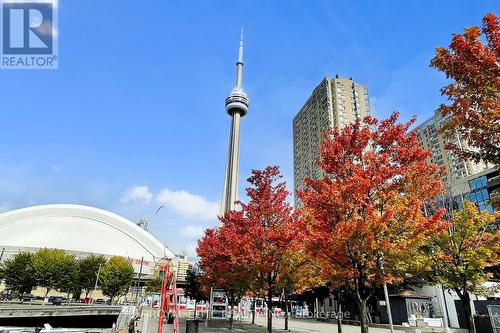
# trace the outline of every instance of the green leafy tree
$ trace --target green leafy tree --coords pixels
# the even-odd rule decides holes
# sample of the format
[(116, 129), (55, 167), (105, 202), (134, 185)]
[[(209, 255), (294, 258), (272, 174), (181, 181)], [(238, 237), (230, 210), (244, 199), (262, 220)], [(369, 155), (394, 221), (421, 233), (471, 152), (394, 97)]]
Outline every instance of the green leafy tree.
[(111, 258), (102, 266), (99, 278), (100, 286), (103, 293), (111, 298), (111, 302), (113, 302), (113, 298), (127, 292), (132, 284), (134, 271), (133, 267), (125, 258), (116, 256)]
[(15, 291), (21, 294), (24, 293), (30, 293), (32, 289), (37, 285), (34, 277), (33, 254), (26, 252), (21, 252), (2, 263), (1, 268), (4, 277), (4, 281), (8, 289)]
[(162, 288), (163, 280), (159, 277), (155, 277), (146, 283), (146, 291), (150, 293), (155, 293), (160, 292), (161, 288)]
[(96, 283), (97, 275), (100, 267), (104, 265), (106, 261), (105, 257), (101, 255), (91, 255), (89, 256), (78, 260), (78, 289), (85, 290), (85, 298), (87, 298), (90, 291), (95, 287)]
[[(38, 286), (46, 288), (45, 298), (52, 289), (63, 289), (66, 291), (65, 283), (72, 284), (75, 278), (73, 271), (74, 267), (74, 257), (68, 254), (64, 250), (54, 249), (49, 249), (45, 248), (37, 251), (33, 256), (34, 275)], [(66, 277), (67, 273), (70, 277)]]
[(471, 300), (470, 294), (487, 295), (495, 291), (485, 287), (484, 283), (494, 275), (486, 269), (500, 264), (500, 231), (493, 228), (496, 219), (500, 217), (500, 212), (495, 215), (484, 212), (480, 213), (472, 203), (465, 202), (463, 210), (452, 212), (452, 225), (449, 230), (432, 238), (431, 243), (431, 256), (435, 281), (442, 284), (445, 288), (454, 290), (462, 302), (466, 315), (469, 331), (474, 332), (473, 317), (470, 304)]
[(67, 293), (69, 300), (70, 293), (79, 290), (78, 281), (78, 276), (79, 270), (77, 261), (74, 256), (67, 254), (61, 257), (60, 259), (56, 264), (56, 270), (54, 273), (56, 280), (54, 287), (61, 292)]

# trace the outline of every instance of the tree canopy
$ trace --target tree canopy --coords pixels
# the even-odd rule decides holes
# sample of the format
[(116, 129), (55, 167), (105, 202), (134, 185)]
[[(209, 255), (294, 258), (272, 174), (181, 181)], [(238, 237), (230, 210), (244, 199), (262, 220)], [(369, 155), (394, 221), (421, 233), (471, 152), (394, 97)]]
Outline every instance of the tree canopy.
[(52, 290), (68, 293), (73, 293), (73, 297), (79, 297), (82, 290), (88, 292), (94, 289), (99, 268), (102, 265), (100, 277), (103, 291), (106, 295), (113, 297), (127, 291), (131, 284), (133, 277), (133, 269), (126, 259), (118, 257), (114, 257), (108, 260), (101, 255), (92, 255), (78, 259), (62, 250), (43, 248), (34, 253), (21, 252), (3, 262), (0, 266), (7, 289), (21, 293), (29, 293), (34, 288), (38, 286), (46, 288), (46, 295)]
[(104, 295), (110, 296), (112, 301), (114, 297), (121, 295), (127, 292), (132, 284), (134, 271), (133, 267), (126, 258), (116, 256), (111, 258), (102, 266), (99, 277), (100, 287)]
[[(241, 210), (231, 211), (220, 217), (222, 225), (219, 229), (208, 229), (198, 244), (197, 252), (200, 258), (200, 268), (203, 273), (202, 279), (205, 286), (220, 286), (225, 288), (229, 295), (236, 294), (239, 298), (247, 291), (254, 288), (266, 291), (269, 312), (273, 310), (271, 304), (273, 294), (280, 291), (279, 281), (285, 276), (289, 267), (288, 255), (293, 251), (298, 249), (299, 241), (299, 230), (298, 225), (293, 217), (293, 210), (287, 200), (289, 194), (280, 174), (278, 167), (274, 166), (259, 170), (252, 170), (252, 175), (248, 179), (250, 186), (246, 189), (249, 199), (248, 203), (240, 203)], [(271, 331), (272, 323), (272, 313), (268, 318), (268, 330)]]
[(485, 211), (479, 212), (472, 202), (464, 202), (464, 210), (452, 212), (452, 226), (445, 232), (438, 234), (431, 238), (430, 243), (432, 266), (432, 272), (436, 282), (440, 283), (447, 289), (454, 290), (461, 300), (465, 310), (469, 327), (472, 328), (472, 321), (470, 303), (470, 294), (486, 296), (492, 292), (500, 290), (500, 286), (492, 287), (496, 290), (485, 287), (484, 283), (490, 279), (493, 274), (485, 269), (500, 265), (500, 230), (496, 227), (497, 219), (500, 218), (500, 213), (490, 214)]
[(35, 271), (33, 264), (33, 254), (28, 252), (20, 252), (15, 256), (6, 260), (0, 265), (4, 276), (4, 281), (6, 285), (7, 289), (15, 291), (21, 294), (26, 293), (30, 293), (32, 289), (36, 286)]
[(437, 109), (444, 117), (443, 131), (448, 137), (455, 138), (457, 133), (466, 141), (467, 147), (456, 143), (449, 146), (463, 157), (486, 161), (496, 165), (500, 165), (500, 31), (498, 18), (493, 13), (489, 13), (484, 16), (481, 27), (476, 26), (465, 28), (464, 34), (454, 34), (451, 43), (448, 48), (440, 47), (436, 49), (435, 55), (431, 62), (431, 66), (445, 73), (447, 78), (452, 79), (451, 83), (441, 89), (442, 94), (448, 98), (450, 105), (443, 104)]
[(101, 255), (95, 255), (93, 254), (89, 256), (78, 260), (78, 286), (81, 290), (85, 290), (87, 296), (91, 290), (93, 290), (96, 284), (97, 275), (100, 267), (106, 263), (106, 259)]
[(156, 293), (160, 292), (163, 285), (163, 279), (159, 277), (154, 277), (154, 278), (147, 282), (146, 285), (146, 291), (152, 293)]
[(442, 210), (430, 217), (426, 217), (423, 212), (424, 201), (433, 199), (442, 189), (438, 166), (426, 164), (426, 160), (430, 153), (420, 148), (414, 133), (407, 132), (413, 121), (403, 124), (397, 123), (398, 114), (394, 113), (387, 119), (380, 121), (369, 117), (348, 126), (341, 130), (334, 129), (326, 133), (321, 148), (318, 163), (324, 173), (324, 177), (318, 180), (306, 179), (304, 190), (298, 194), (302, 202), (306, 254), (320, 264), (322, 277), (334, 286), (344, 286), (350, 290), (359, 307), (361, 315), (362, 332), (367, 332), (366, 302), (382, 283), (396, 283), (402, 281), (414, 265), (424, 264), (421, 248), (430, 236), (444, 229), (448, 225), (441, 220)]
[[(71, 278), (72, 276), (74, 279), (74, 257), (68, 254), (64, 250), (54, 249), (49, 249), (45, 248), (37, 251), (33, 256), (34, 275), (36, 280), (37, 285), (46, 288), (46, 295), (53, 289), (63, 289), (66, 291), (66, 283), (71, 284), (73, 280)], [(66, 275), (70, 275), (70, 280)]]

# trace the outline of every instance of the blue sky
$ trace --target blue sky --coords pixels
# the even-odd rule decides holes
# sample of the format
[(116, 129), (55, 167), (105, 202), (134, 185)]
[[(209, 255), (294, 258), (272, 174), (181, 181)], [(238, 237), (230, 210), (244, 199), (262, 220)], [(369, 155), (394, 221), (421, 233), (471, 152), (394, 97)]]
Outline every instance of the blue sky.
[[(428, 67), (435, 47), (448, 45), (453, 32), (461, 32), (463, 27), (478, 24), (486, 11), (499, 14), (500, 4), (494, 1), (164, 1), (59, 0), (59, 69), (52, 71), (0, 71), (0, 208), (6, 210), (45, 203), (80, 203), (111, 210), (135, 221), (142, 216), (150, 217), (152, 233), (176, 252), (193, 255), (196, 240), (204, 228), (214, 226), (222, 188), (230, 119), (224, 111), (224, 99), (233, 85), (240, 25), (245, 27), (245, 54), (244, 87), (251, 100), (250, 111), (241, 124), (240, 186), (242, 194), (250, 169), (279, 165), (292, 188), (292, 118), (313, 89), (325, 75), (331, 77), (338, 73), (368, 86), (374, 115), (383, 118), (397, 108), (405, 119), (417, 114), (419, 122), (428, 117), (442, 100), (438, 89), (445, 83), (444, 75)], [(155, 216), (155, 210), (162, 204), (167, 207)]]

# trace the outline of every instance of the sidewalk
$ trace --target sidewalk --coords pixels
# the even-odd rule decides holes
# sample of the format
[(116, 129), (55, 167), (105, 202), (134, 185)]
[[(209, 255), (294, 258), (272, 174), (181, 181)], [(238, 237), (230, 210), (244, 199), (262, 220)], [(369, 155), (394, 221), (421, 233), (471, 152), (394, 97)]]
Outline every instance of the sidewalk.
[[(200, 321), (199, 333), (235, 332), (258, 333), (266, 333), (266, 317), (257, 317), (255, 326), (248, 321), (235, 321), (232, 331), (225, 327), (205, 327), (204, 323)], [(312, 320), (289, 320), (289, 332), (296, 333), (337, 333), (337, 324), (317, 322)], [(273, 318), (273, 332), (284, 332), (284, 319), (280, 318)], [(354, 326), (343, 325), (343, 333), (360, 333), (360, 327)], [(378, 328), (370, 328), (369, 333), (390, 333), (390, 330)], [(165, 325), (164, 332), (173, 333), (172, 325)], [(180, 333), (184, 333), (186, 331), (184, 318), (181, 322)], [(156, 330), (151, 330), (147, 333), (156, 333)], [(397, 330), (394, 332), (406, 332)]]
[[(248, 317), (242, 321), (235, 320), (233, 327), (233, 330), (229, 330), (228, 327), (206, 327), (204, 322), (199, 322), (199, 333), (235, 332), (258, 333), (266, 333), (266, 323), (267, 319), (264, 317), (256, 317), (256, 324), (251, 324)], [(296, 333), (338, 333), (337, 325), (332, 323), (319, 322), (314, 320), (302, 320), (290, 319), (289, 324), (289, 332)], [(273, 318), (273, 332), (284, 332), (284, 318)], [(358, 326), (342, 325), (342, 333), (360, 333), (360, 327)], [(369, 333), (390, 333), (390, 330), (386, 328), (369, 327)], [(165, 324), (163, 333), (173, 333), (172, 325)], [(185, 320), (184, 317), (181, 321), (180, 333), (186, 333)], [(410, 333), (414, 330), (404, 330), (396, 328), (394, 332), (399, 333), (405, 332)], [(146, 333), (156, 333), (156, 329), (150, 327)], [(422, 332), (430, 332), (423, 329)], [(453, 328), (451, 332), (457, 332)]]
[[(289, 331), (297, 333), (337, 333), (337, 324), (330, 323), (320, 322), (313, 320), (298, 320), (290, 319), (289, 322)], [(283, 331), (285, 319), (281, 318), (273, 318), (273, 330), (279, 331)], [(353, 326), (343, 325), (342, 328), (343, 333), (358, 333), (361, 331), (359, 326)], [(390, 329), (374, 328), (370, 327), (369, 330), (370, 333), (390, 333)], [(258, 317), (255, 324), (262, 325), (264, 333), (267, 320), (267, 318), (263, 317)], [(404, 332), (406, 331), (401, 331), (395, 330), (395, 332)]]

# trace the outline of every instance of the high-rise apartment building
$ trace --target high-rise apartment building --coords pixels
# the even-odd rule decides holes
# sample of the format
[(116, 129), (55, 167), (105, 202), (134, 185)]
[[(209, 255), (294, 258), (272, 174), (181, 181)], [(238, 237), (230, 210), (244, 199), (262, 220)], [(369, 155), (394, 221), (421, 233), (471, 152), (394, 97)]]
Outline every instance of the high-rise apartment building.
[(467, 143), (458, 136), (451, 138), (447, 138), (438, 131), (443, 123), (443, 118), (437, 111), (432, 117), (415, 128), (417, 139), (422, 147), (432, 153), (432, 156), (428, 158), (428, 163), (434, 163), (441, 167), (445, 166), (445, 172), (442, 179), (445, 186), (450, 188), (461, 179), (474, 175), (487, 169), (486, 163), (476, 163), (469, 161), (462, 161), (450, 150), (444, 148), (448, 144), (465, 147)]
[(294, 188), (299, 191), (303, 185), (303, 181), (305, 177), (317, 179), (321, 176), (321, 170), (316, 164), (324, 131), (328, 129), (336, 128), (340, 129), (358, 119), (362, 119), (370, 113), (370, 107), (367, 87), (357, 83), (350, 79), (341, 78), (337, 75), (334, 79), (324, 78), (314, 90), (293, 120), (293, 143), (294, 165)]
[(172, 262), (174, 266), (174, 268), (176, 272), (176, 282), (178, 286), (186, 285), (187, 281), (187, 275), (190, 270), (191, 270), (192, 266), (185, 255), (177, 255), (173, 260)]

